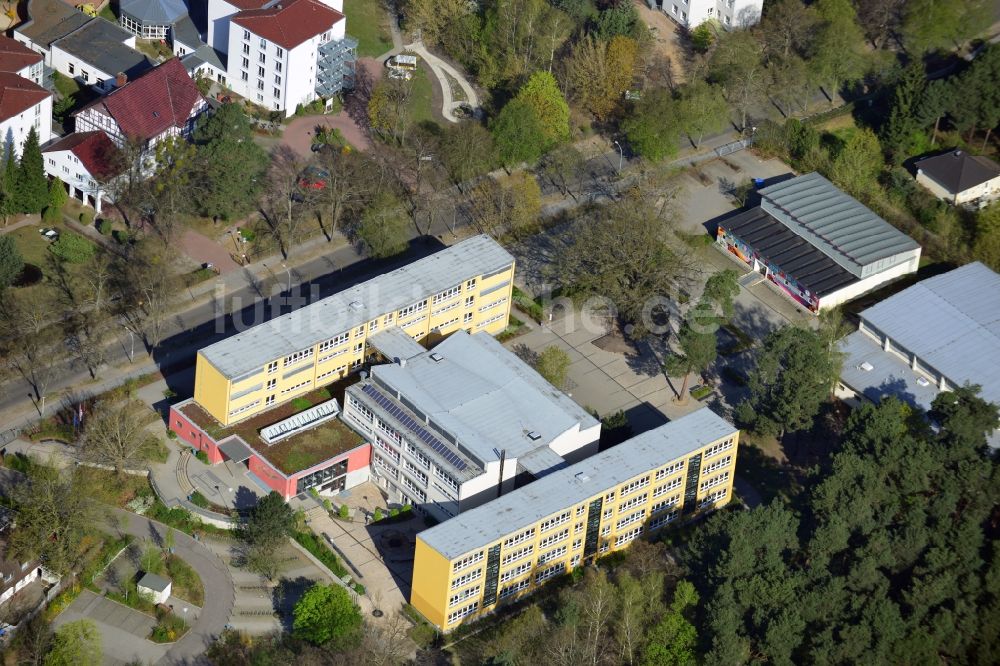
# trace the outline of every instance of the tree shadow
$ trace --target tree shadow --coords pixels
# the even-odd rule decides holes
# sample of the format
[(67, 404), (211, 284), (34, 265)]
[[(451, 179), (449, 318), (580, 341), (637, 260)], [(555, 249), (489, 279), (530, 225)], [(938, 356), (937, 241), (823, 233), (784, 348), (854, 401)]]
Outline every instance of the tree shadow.
[(292, 632), (293, 613), (294, 607), (308, 589), (315, 585), (316, 581), (303, 576), (299, 576), (293, 579), (281, 578), (273, 590), (272, 595), (272, 607), (278, 618), (285, 632)]

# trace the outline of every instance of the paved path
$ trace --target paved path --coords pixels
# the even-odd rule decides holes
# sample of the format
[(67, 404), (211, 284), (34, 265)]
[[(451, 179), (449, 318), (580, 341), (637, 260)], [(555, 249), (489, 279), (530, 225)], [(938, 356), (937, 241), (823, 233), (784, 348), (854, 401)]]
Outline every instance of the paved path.
[(343, 110), (333, 115), (306, 116), (293, 119), (286, 127), (282, 135), (280, 142), (304, 158), (308, 158), (311, 154), (311, 147), (315, 140), (315, 131), (318, 126), (338, 129), (350, 145), (359, 150), (364, 151), (369, 149), (371, 145), (369, 140), (365, 133), (349, 115)]
[[(206, 649), (215, 642), (227, 624), (234, 605), (235, 595), (234, 584), (228, 568), (218, 555), (198, 541), (187, 535), (175, 530), (175, 553), (193, 568), (201, 578), (204, 588), (205, 603), (198, 621), (192, 625), (187, 634), (170, 648), (159, 663), (168, 664), (189, 665), (198, 661)], [(144, 517), (119, 509), (111, 509), (120, 524), (112, 527), (139, 538), (162, 538), (168, 529), (165, 525)]]
[[(404, 52), (417, 54), (427, 63), (438, 83), (442, 93), (442, 116), (450, 122), (457, 123), (461, 119), (453, 113), (460, 106), (467, 105), (475, 110), (480, 108), (480, 101), (477, 93), (463, 72), (441, 58), (428, 51), (420, 40), (403, 46), (396, 46), (378, 58), (379, 63), (383, 63), (390, 57)], [(456, 101), (452, 93), (451, 85), (445, 73), (454, 79), (461, 88), (466, 98), (466, 101)], [(393, 32), (395, 43), (399, 33)]]
[(233, 260), (230, 252), (219, 243), (191, 229), (185, 229), (180, 239), (179, 244), (183, 252), (199, 264), (211, 264), (222, 274), (238, 270), (241, 266)]
[(114, 665), (138, 662), (145, 664), (156, 663), (163, 659), (171, 645), (155, 643), (147, 639), (156, 623), (156, 618), (99, 595), (89, 590), (83, 590), (79, 596), (53, 621), (53, 627), (57, 628), (69, 622), (85, 619), (93, 621), (97, 627), (101, 637), (104, 664)]

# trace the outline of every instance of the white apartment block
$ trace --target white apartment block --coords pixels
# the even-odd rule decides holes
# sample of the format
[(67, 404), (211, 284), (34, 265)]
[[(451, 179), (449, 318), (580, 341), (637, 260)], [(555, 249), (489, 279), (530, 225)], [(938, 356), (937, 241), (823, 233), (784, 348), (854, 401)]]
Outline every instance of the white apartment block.
[(19, 155), (32, 127), (36, 130), (40, 146), (51, 140), (52, 95), (39, 85), (19, 75), (7, 72), (0, 72), (0, 139), (3, 147), (10, 146), (14, 153)]
[[(257, 10), (245, 10), (230, 18), (228, 41), (228, 81), (236, 93), (266, 108), (285, 112), (286, 116), (293, 115), (298, 105), (307, 104), (319, 98), (328, 98), (340, 91), (352, 74), (356, 42), (346, 36), (346, 21), (344, 15), (333, 7), (318, 0), (291, 0)], [(219, 40), (218, 31), (225, 22), (217, 17), (214, 23), (210, 17), (210, 39)]]
[[(661, 10), (686, 28), (693, 28), (707, 21), (714, 20), (727, 29), (749, 27), (760, 22), (763, 0), (662, 0)], [(654, 5), (656, 0), (651, 1)]]

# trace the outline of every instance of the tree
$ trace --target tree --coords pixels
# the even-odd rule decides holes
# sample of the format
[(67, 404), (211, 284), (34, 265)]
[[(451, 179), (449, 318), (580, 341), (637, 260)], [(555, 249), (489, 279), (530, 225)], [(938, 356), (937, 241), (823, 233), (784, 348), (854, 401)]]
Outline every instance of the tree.
[(499, 158), (504, 165), (510, 167), (522, 162), (533, 163), (538, 161), (544, 151), (543, 147), (547, 140), (541, 120), (535, 111), (527, 102), (515, 98), (504, 106), (491, 125), (491, 130)]
[(340, 648), (351, 645), (359, 640), (362, 619), (358, 606), (354, 603), (345, 589), (339, 585), (325, 585), (317, 583), (308, 589), (295, 605), (293, 612), (293, 631), (296, 636), (317, 645), (332, 644)]
[(470, 214), (474, 223), (479, 230), (496, 238), (508, 234), (517, 236), (537, 223), (541, 209), (541, 190), (534, 176), (525, 172), (518, 172), (505, 179), (502, 183), (490, 178), (483, 179), (472, 191), (469, 202)]
[(869, 128), (861, 128), (852, 135), (834, 158), (830, 173), (832, 181), (854, 197), (865, 200), (877, 184), (877, 177), (884, 165), (881, 146), (875, 134)]
[(201, 167), (197, 146), (181, 136), (176, 136), (157, 143), (155, 149), (156, 172), (148, 185), (149, 193), (145, 207), (154, 222), (154, 228), (165, 245), (170, 245), (183, 216), (193, 212), (198, 208), (198, 202), (205, 193), (199, 171)]
[(714, 310), (717, 305), (721, 312), (721, 320), (725, 321), (731, 319), (734, 313), (734, 301), (740, 292), (740, 286), (738, 281), (739, 273), (733, 269), (726, 269), (710, 276), (706, 282), (702, 297), (703, 301), (707, 302)]
[(691, 373), (701, 374), (717, 359), (717, 320), (712, 310), (712, 303), (703, 299), (690, 312), (679, 330), (677, 343), (681, 353), (668, 358), (666, 365), (667, 372), (672, 375), (683, 374), (683, 381), (677, 400), (678, 404), (687, 404), (689, 396), (688, 391)]
[[(300, 226), (303, 221), (305, 209), (314, 202), (310, 201), (314, 189), (299, 187), (305, 164), (298, 154), (289, 147), (283, 145), (275, 148), (271, 156), (271, 165), (268, 170), (260, 208), (269, 233), (277, 243), (283, 258), (287, 259), (296, 240)], [(322, 186), (326, 188), (326, 178), (321, 173), (307, 178), (322, 181)]]
[(278, 570), (278, 563), (275, 557), (278, 549), (287, 539), (292, 532), (295, 522), (294, 514), (282, 496), (274, 490), (260, 499), (250, 512), (246, 520), (236, 533), (242, 547), (241, 552), (245, 565), (253, 571), (272, 579)]
[(698, 148), (705, 134), (722, 131), (729, 121), (729, 109), (721, 88), (700, 80), (695, 80), (682, 87), (676, 113), (680, 118), (680, 127)]
[(652, 161), (659, 161), (676, 154), (679, 137), (682, 130), (679, 119), (678, 106), (671, 93), (665, 89), (657, 89), (646, 92), (636, 106), (633, 115), (621, 124), (630, 145), (637, 153)]
[(721, 38), (709, 62), (709, 80), (722, 86), (726, 98), (740, 115), (740, 129), (746, 129), (749, 111), (764, 98), (766, 70), (763, 59), (764, 47), (752, 32), (740, 30), (729, 33)]
[(571, 363), (569, 355), (562, 349), (556, 346), (549, 346), (540, 353), (535, 364), (535, 369), (544, 379), (557, 388), (561, 389), (565, 388), (568, 370)]
[(356, 236), (370, 257), (377, 258), (385, 258), (399, 254), (406, 250), (410, 236), (410, 221), (399, 198), (387, 190), (377, 193), (375, 200), (365, 211), (356, 230)]
[(20, 374), (30, 385), (34, 391), (40, 416), (45, 415), (45, 402), (51, 381), (55, 378), (61, 356), (62, 341), (58, 339), (56, 330), (51, 325), (51, 314), (55, 305), (48, 289), (34, 291), (29, 297), (17, 298), (8, 291), (0, 293), (0, 349), (8, 367)]
[(680, 580), (675, 589), (674, 598), (669, 611), (650, 631), (643, 661), (643, 666), (693, 666), (697, 663), (696, 656), (697, 630), (685, 615), (698, 604), (699, 596), (693, 585), (688, 581)]
[(73, 478), (53, 468), (37, 465), (31, 467), (26, 478), (18, 483), (11, 492), (11, 498), (18, 508), (17, 525), (10, 538), (11, 551), (24, 562), (33, 557), (41, 557), (50, 569), (64, 574), (70, 571), (77, 562), (80, 540), (93, 525), (94, 513), (90, 500), (81, 492)]
[(197, 125), (194, 134), (203, 179), (202, 192), (199, 198), (199, 210), (205, 215), (230, 219), (241, 217), (255, 207), (269, 163), (268, 155), (254, 140), (249, 120), (237, 104), (224, 104), (213, 113), (202, 116)]
[(814, 8), (807, 6), (800, 0), (777, 0), (768, 4), (764, 15), (760, 23), (760, 30), (763, 42), (767, 49), (770, 59), (784, 60), (796, 55), (805, 56), (813, 39), (819, 20)]
[(421, 40), (429, 47), (441, 44), (447, 34), (450, 24), (459, 20), (469, 13), (468, 4), (460, 0), (407, 0), (404, 4), (406, 27), (408, 31), (415, 29), (419, 32)]
[(586, 161), (582, 153), (573, 144), (566, 144), (556, 148), (548, 153), (543, 159), (541, 173), (548, 178), (553, 185), (557, 187), (563, 195), (572, 195), (572, 186), (580, 179), (586, 165)]
[(37, 132), (31, 127), (23, 145), (19, 165), (16, 188), (16, 197), (20, 212), (29, 213), (38, 213), (42, 211), (49, 201), (49, 186), (44, 170), (44, 163), (41, 153)]
[(942, 426), (940, 437), (942, 441), (952, 447), (963, 446), (970, 449), (983, 450), (987, 443), (987, 439), (1000, 425), (1000, 408), (997, 404), (988, 403), (978, 395), (982, 387), (966, 385), (951, 391), (940, 392), (933, 400), (930, 414), (931, 418)]
[(119, 474), (130, 464), (137, 464), (143, 466), (155, 449), (157, 444), (154, 436), (146, 430), (150, 414), (142, 404), (132, 401), (121, 404), (113, 404), (106, 402), (101, 402), (94, 405), (85, 425), (82, 450), (85, 457), (95, 462), (113, 466)]
[(754, 360), (754, 366), (749, 378), (750, 397), (748, 402), (742, 404), (739, 411), (740, 418), (751, 423), (755, 430), (767, 434), (782, 434), (810, 428), (823, 403), (829, 396), (841, 369), (842, 358), (817, 332), (808, 329), (786, 326), (771, 333), (766, 337)]
[(68, 196), (65, 185), (61, 179), (57, 177), (51, 181), (49, 188), (48, 208), (61, 212), (68, 200)]
[(711, 26), (707, 22), (699, 25), (693, 30), (690, 33), (691, 44), (695, 51), (699, 53), (706, 53), (711, 47), (714, 42), (715, 36)]
[(647, 328), (652, 324), (652, 313), (658, 307), (670, 302), (690, 281), (694, 265), (676, 236), (670, 210), (657, 210), (654, 205), (633, 195), (602, 208), (595, 216), (580, 223), (556, 262), (561, 280), (579, 294), (608, 300), (624, 322)]
[(24, 260), (12, 236), (6, 235), (0, 235), (0, 292), (15, 282), (21, 274), (24, 268)]
[(375, 165), (362, 153), (351, 150), (326, 150), (321, 152), (318, 161), (319, 167), (328, 174), (325, 187), (312, 193), (312, 204), (316, 207), (321, 218), (325, 217), (333, 230), (340, 230), (345, 223), (345, 219), (355, 216), (363, 209), (379, 186)]
[(44, 666), (101, 666), (103, 656), (101, 642), (101, 635), (95, 623), (87, 618), (66, 623), (57, 630), (53, 638), (51, 651), (45, 656)]
[(856, 0), (856, 4), (859, 22), (863, 27), (868, 38), (875, 49), (880, 49), (892, 35), (898, 33), (902, 17), (902, 12), (906, 4), (905, 0)]
[(641, 27), (638, 12), (632, 2), (615, 2), (604, 10), (599, 12), (595, 21), (594, 32), (601, 39), (608, 40), (616, 36), (626, 36), (634, 38), (640, 36)]
[(831, 101), (844, 83), (852, 83), (861, 79), (868, 67), (865, 45), (865, 37), (857, 21), (857, 15), (849, 0), (819, 0), (815, 6), (821, 22), (815, 38), (809, 64), (814, 82), (826, 88)]
[(984, 26), (989, 25), (991, 4), (982, 0), (910, 0), (904, 5), (902, 29), (903, 42), (908, 52), (917, 57), (928, 51), (958, 47), (961, 42), (976, 35)]
[(163, 323), (169, 315), (169, 307), (176, 295), (179, 281), (173, 269), (174, 249), (154, 242), (149, 237), (129, 246), (129, 252), (117, 258), (115, 273), (120, 276), (118, 287), (121, 297), (117, 303), (117, 314), (123, 317), (136, 332), (141, 331), (146, 344), (150, 349), (159, 345), (161, 341)]
[(543, 151), (547, 150), (569, 138), (569, 108), (554, 76), (548, 72), (535, 72), (519, 90), (515, 99), (524, 104), (534, 112), (539, 121), (544, 140)]
[(978, 212), (976, 218), (975, 239), (973, 245), (973, 256), (978, 260), (986, 264), (995, 271), (1000, 272), (1000, 203), (994, 203)]
[(913, 136), (921, 129), (917, 114), (926, 84), (926, 75), (922, 61), (914, 60), (903, 71), (893, 90), (892, 105), (888, 122), (883, 126), (882, 143), (895, 162), (899, 164), (910, 155)]
[(953, 105), (955, 94), (955, 86), (944, 80), (937, 79), (926, 83), (916, 109), (917, 121), (920, 127), (925, 128), (933, 124), (933, 130), (931, 136), (931, 147), (936, 145), (940, 121)]
[(3, 148), (3, 171), (0, 177), (0, 215), (3, 221), (3, 226), (6, 226), (10, 216), (19, 212), (19, 206), (17, 196), (18, 164), (12, 146), (5, 144)]
[(452, 181), (457, 184), (488, 172), (495, 165), (496, 151), (492, 134), (477, 122), (463, 122), (456, 124), (452, 124), (443, 131), (440, 146), (440, 157)]
[[(482, 13), (483, 21), (474, 48), (477, 52), (475, 62), (480, 84), (486, 89), (509, 88), (539, 70), (550, 71), (556, 52), (568, 37), (573, 26), (569, 17), (544, 0), (495, 0), (483, 5)], [(456, 33), (467, 26), (456, 24), (453, 28)]]
[(411, 123), (411, 114), (410, 101), (413, 91), (413, 80), (387, 78), (379, 81), (372, 90), (368, 104), (368, 117), (371, 128), (384, 140), (390, 140), (400, 144), (404, 141)]
[(606, 42), (588, 36), (575, 44), (566, 66), (566, 82), (573, 98), (600, 120), (607, 119), (618, 107), (632, 81), (638, 50), (635, 39), (619, 35)]

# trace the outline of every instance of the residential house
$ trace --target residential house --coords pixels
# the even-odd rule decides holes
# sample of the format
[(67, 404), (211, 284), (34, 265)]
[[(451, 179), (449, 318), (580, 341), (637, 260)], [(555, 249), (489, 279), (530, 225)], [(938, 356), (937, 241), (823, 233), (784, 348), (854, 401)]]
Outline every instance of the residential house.
[[(982, 399), (1000, 405), (1000, 276), (978, 261), (924, 280), (860, 312), (858, 330), (845, 337), (839, 344), (845, 357), (836, 395), (852, 405), (864, 399), (876, 402), (887, 396), (892, 396), (927, 411), (940, 392), (970, 384), (980, 386)], [(1000, 449), (1000, 429), (988, 437), (991, 447)]]
[(488, 334), (457, 331), (428, 351), (398, 328), (379, 332), (369, 340), (394, 363), (371, 366), (370, 375), (346, 389), (343, 419), (372, 444), (372, 477), (386, 492), (391, 502), (407, 504), (441, 521), (481, 505), (525, 483), (544, 476), (597, 452), (601, 423)]
[(751, 267), (783, 294), (813, 313), (839, 305), (902, 276), (917, 271), (921, 249), (918, 243), (817, 173), (809, 173), (760, 189), (761, 204), (718, 223), (717, 245)]
[(28, 48), (14, 39), (0, 35), (0, 71), (16, 74), (38, 85), (42, 85), (44, 56)]
[(740, 431), (705, 407), (562, 469), (417, 534), (414, 558), (410, 603), (436, 627), (444, 632), (537, 590), (543, 583), (594, 561), (662, 528), (712, 511), (730, 502)]
[[(662, 0), (661, 10), (685, 28), (694, 28), (703, 23), (713, 21), (728, 29), (737, 28), (746, 28), (757, 24), (760, 20), (764, 0)], [(655, 8), (657, 0), (650, 0), (651, 6)]]
[(53, 67), (51, 59), (51, 44), (82, 27), (94, 19), (61, 0), (28, 0), (25, 7), (27, 20), (15, 27), (12, 37), (32, 50), (43, 55), (45, 66)]
[(5, 149), (10, 148), (15, 154), (19, 154), (32, 126), (37, 133), (40, 145), (51, 139), (52, 94), (36, 83), (15, 73), (0, 71), (0, 140)]
[(0, 506), (0, 604), (4, 604), (19, 592), (36, 580), (54, 581), (58, 578), (42, 568), (40, 561), (36, 558), (30, 558), (26, 560), (16, 559), (10, 556), (8, 545), (8, 539), (10, 531), (15, 528), (16, 514), (11, 510)]
[(328, 99), (352, 84), (357, 42), (345, 35), (346, 20), (341, 12), (318, 0), (288, 0), (259, 9), (241, 11), (232, 17), (229, 26), (228, 81), (236, 93), (266, 108), (284, 112), (287, 117), (293, 115), (297, 107), (321, 98)]
[(120, 149), (128, 142), (139, 142), (146, 151), (162, 140), (174, 136), (188, 136), (192, 130), (196, 119), (208, 106), (179, 58), (173, 58), (147, 71), (134, 80), (125, 82), (110, 93), (73, 113), (76, 132), (104, 131)]
[[(223, 54), (227, 54), (229, 49), (230, 25), (231, 19), (241, 11), (262, 9), (270, 4), (274, 4), (277, 0), (208, 0), (207, 7), (207, 33), (206, 38), (207, 44)], [(335, 7), (339, 11), (340, 7)]]
[(112, 180), (124, 170), (123, 156), (104, 131), (72, 132), (44, 148), (43, 155), (46, 174), (52, 178), (60, 178), (66, 185), (71, 196), (94, 208), (97, 213), (102, 212), (105, 199), (110, 198)]
[(113, 90), (123, 74), (126, 80), (132, 80), (153, 67), (147, 57), (135, 49), (135, 37), (115, 24), (100, 18), (96, 18), (50, 44), (50, 67), (103, 93)]
[(227, 82), (226, 62), (224, 56), (208, 45), (202, 42), (200, 34), (190, 17), (185, 17), (176, 23), (172, 32), (172, 49), (174, 54), (179, 57), (192, 78), (202, 77), (216, 81), (225, 86)]
[(915, 164), (917, 182), (934, 194), (938, 198), (954, 205), (963, 205), (975, 208), (981, 208), (1000, 198), (1000, 164), (986, 157), (971, 155), (961, 150), (956, 150), (919, 160)]

